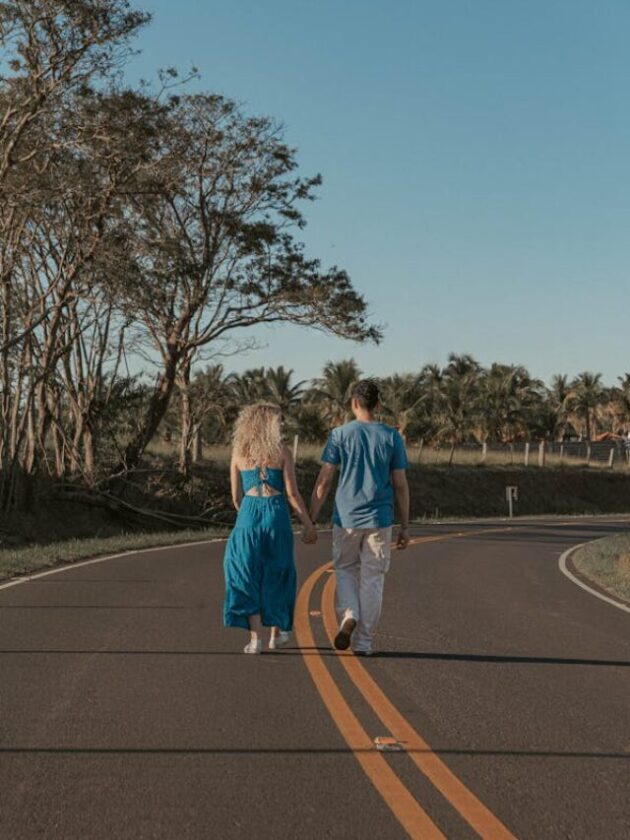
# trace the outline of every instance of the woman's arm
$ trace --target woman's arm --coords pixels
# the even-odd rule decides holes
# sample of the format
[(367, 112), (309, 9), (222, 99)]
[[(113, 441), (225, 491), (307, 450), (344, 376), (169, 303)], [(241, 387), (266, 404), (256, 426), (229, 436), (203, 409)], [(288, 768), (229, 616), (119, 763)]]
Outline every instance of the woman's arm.
[(232, 502), (236, 510), (239, 511), (242, 494), (242, 488), (239, 468), (233, 456), (232, 458), (230, 468), (230, 478)]
[(298, 488), (294, 460), (291, 450), (287, 447), (284, 448), (283, 469), (284, 481), (288, 500), (291, 506), (297, 514), (305, 529), (305, 540), (310, 542), (316, 540), (316, 531), (314, 526)]

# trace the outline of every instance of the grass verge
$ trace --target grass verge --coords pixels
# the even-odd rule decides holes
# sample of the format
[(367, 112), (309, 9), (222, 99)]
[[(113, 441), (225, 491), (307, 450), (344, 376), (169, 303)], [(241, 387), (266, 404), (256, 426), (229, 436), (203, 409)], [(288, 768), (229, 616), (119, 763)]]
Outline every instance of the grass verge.
[(620, 534), (598, 540), (588, 544), (577, 550), (571, 557), (571, 562), (577, 572), (610, 594), (630, 603), (630, 534)]
[(25, 547), (0, 549), (0, 580), (44, 570), (51, 567), (95, 557), (163, 545), (174, 545), (190, 542), (197, 542), (227, 535), (227, 529), (215, 529), (126, 534), (104, 538), (74, 539), (42, 545), (33, 545)]

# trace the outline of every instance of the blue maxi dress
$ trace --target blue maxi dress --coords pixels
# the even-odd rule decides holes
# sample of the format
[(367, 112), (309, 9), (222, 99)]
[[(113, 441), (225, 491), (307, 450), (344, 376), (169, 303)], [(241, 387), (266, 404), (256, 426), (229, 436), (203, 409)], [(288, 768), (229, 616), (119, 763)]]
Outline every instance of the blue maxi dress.
[[(282, 469), (268, 468), (263, 473), (260, 468), (241, 471), (243, 495), (235, 526), (228, 540), (224, 557), (225, 592), (224, 607), (224, 626), (248, 629), (248, 616), (260, 614), (263, 626), (276, 626), (285, 631), (292, 630), (296, 590), (296, 573), (294, 559), (293, 534), (288, 504), (284, 490)], [(277, 495), (262, 496), (264, 484), (277, 491)], [(258, 488), (258, 495), (245, 495), (254, 487)]]

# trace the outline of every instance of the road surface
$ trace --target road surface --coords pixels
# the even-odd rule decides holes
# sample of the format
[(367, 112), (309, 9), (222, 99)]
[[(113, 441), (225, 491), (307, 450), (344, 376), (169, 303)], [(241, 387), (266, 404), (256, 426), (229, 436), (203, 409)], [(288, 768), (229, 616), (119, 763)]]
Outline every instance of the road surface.
[[(413, 546), (393, 556), (378, 640), (380, 655), (361, 659), (331, 651), (333, 578), (329, 571), (330, 534), (323, 534), (316, 548), (298, 546), (297, 557), (301, 588), (296, 615), (296, 642), (289, 649), (254, 657), (241, 654), (246, 634), (221, 627), (223, 542), (154, 550), (80, 566), (0, 589), (0, 839), (92, 840), (324, 838), (437, 838), (505, 840), (626, 840), (630, 834), (630, 615), (583, 591), (558, 570), (559, 555), (572, 545), (629, 527), (628, 521), (560, 520), (554, 521), (431, 526), (415, 529)], [(390, 738), (394, 751), (377, 750), (374, 738)]]

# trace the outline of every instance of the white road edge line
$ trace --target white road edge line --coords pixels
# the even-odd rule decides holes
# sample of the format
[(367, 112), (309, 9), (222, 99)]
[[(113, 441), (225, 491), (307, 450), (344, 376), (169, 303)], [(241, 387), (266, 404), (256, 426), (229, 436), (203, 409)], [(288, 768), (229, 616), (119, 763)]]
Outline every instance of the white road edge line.
[[(227, 541), (228, 537), (217, 537), (206, 540), (196, 541), (185, 543), (176, 543), (168, 545), (150, 547), (142, 549), (135, 549), (116, 554), (103, 556), (67, 564), (34, 574), (30, 575), (23, 575), (4, 583), (0, 583), (0, 590), (6, 589), (15, 586), (46, 576), (82, 567), (136, 554), (146, 553), (152, 551), (162, 551), (170, 549), (183, 548), (223, 542)], [(329, 533), (333, 529), (324, 529), (317, 533)]]
[(590, 587), (570, 571), (567, 566), (567, 561), (570, 555), (588, 543), (582, 543), (569, 549), (562, 554), (559, 559), (559, 568), (562, 573), (574, 583), (592, 595), (607, 603), (624, 611), (630, 613), (630, 606), (622, 603), (611, 597), (605, 595)]
[(212, 538), (212, 539), (167, 545), (150, 547), (142, 549), (136, 549), (123, 552), (116, 554), (103, 556), (64, 565), (31, 575), (24, 575), (4, 583), (0, 584), (0, 590), (6, 589), (15, 586), (46, 576), (79, 568), (84, 566), (101, 563), (110, 560), (153, 551), (164, 551), (170, 549), (184, 548), (194, 546), (198, 546), (225, 541), (227, 538), (222, 537)]

